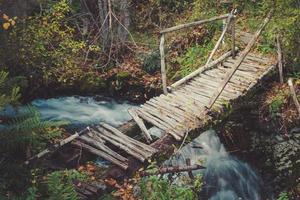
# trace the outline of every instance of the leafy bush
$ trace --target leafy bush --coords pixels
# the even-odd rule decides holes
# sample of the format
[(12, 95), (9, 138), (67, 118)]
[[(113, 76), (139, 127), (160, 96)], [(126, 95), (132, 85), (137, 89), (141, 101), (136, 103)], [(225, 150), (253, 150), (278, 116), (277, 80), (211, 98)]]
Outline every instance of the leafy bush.
[(147, 73), (152, 74), (159, 70), (160, 68), (160, 52), (157, 50), (156, 50), (152, 52), (148, 55), (144, 57), (143, 66), (143, 68)]
[(192, 200), (196, 199), (195, 195), (191, 189), (186, 187), (181, 187), (171, 184), (166, 180), (160, 178), (156, 176), (151, 176), (149, 177), (144, 179), (140, 182), (140, 186), (142, 191), (142, 199), (147, 200), (162, 200), (160, 199), (169, 200), (174, 200), (172, 199), (181, 200)]
[(19, 21), (9, 34), (7, 44), (7, 50), (2, 52), (3, 57), (2, 60), (9, 68), (13, 74), (23, 75), (29, 78), (32, 88), (37, 89), (41, 86), (56, 85), (60, 85), (66, 87), (75, 86), (87, 80), (95, 79), (97, 83), (97, 73), (88, 73), (94, 71), (90, 68), (82, 68), (88, 60), (90, 65), (91, 61), (86, 59), (86, 52), (89, 52), (89, 55), (92, 56), (100, 52), (100, 46), (88, 45), (87, 42), (77, 38), (77, 33), (69, 18), (71, 15), (71, 10), (70, 5), (67, 0), (61, 0), (50, 4), (52, 6), (48, 9), (46, 9), (39, 15), (31, 16)]

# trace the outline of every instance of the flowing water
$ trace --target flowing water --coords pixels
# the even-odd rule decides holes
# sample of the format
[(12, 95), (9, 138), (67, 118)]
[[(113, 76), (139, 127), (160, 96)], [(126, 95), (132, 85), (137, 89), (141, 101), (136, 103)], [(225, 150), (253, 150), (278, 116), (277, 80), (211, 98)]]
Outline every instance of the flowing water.
[(118, 126), (126, 122), (131, 119), (130, 115), (128, 114), (127, 109), (135, 105), (125, 102), (118, 102), (112, 99), (99, 96), (97, 97), (92, 97), (73, 96), (69, 97), (64, 97), (48, 99), (40, 99), (34, 100), (31, 104), (38, 109), (41, 114), (42, 120), (64, 120), (69, 121), (71, 125), (75, 126), (96, 124), (100, 122), (105, 122), (113, 126)]
[[(176, 154), (163, 164), (170, 166), (185, 165), (186, 159), (190, 159), (192, 164), (202, 164), (207, 168), (202, 170), (197, 170), (193, 172), (194, 176), (198, 174), (202, 174), (204, 183), (204, 188), (200, 195), (205, 196), (205, 199), (216, 200), (235, 200), (239, 199), (248, 200), (258, 200), (262, 199), (262, 181), (251, 167), (247, 164), (228, 154), (216, 134), (212, 129), (203, 133), (193, 141), (184, 147)], [(182, 175), (176, 180), (177, 184), (183, 184), (184, 177), (187, 177), (187, 173), (182, 173)]]
[[(187, 158), (191, 160), (191, 164), (202, 164), (207, 168), (202, 170), (193, 171), (193, 175), (202, 174), (205, 185), (201, 195), (205, 197), (204, 199), (217, 200), (234, 200), (238, 199), (257, 200), (262, 199), (261, 181), (257, 174), (252, 170), (250, 166), (240, 161), (227, 153), (216, 134), (212, 129), (203, 133), (193, 141), (184, 147), (176, 154), (163, 164), (171, 166), (185, 165)], [(100, 96), (96, 97), (89, 97), (74, 96), (70, 97), (64, 97), (48, 99), (40, 99), (32, 101), (32, 105), (38, 109), (43, 120), (68, 120), (72, 126), (76, 128), (86, 125), (96, 124), (100, 122), (106, 122), (116, 127), (130, 120), (131, 118), (127, 111), (128, 108), (136, 106), (127, 102), (117, 102), (112, 99), (106, 98)], [(183, 172), (177, 180), (177, 184), (184, 184), (183, 179), (189, 176)], [(158, 137), (160, 137), (162, 133), (159, 129), (153, 128), (149, 131)], [(110, 164), (101, 159), (97, 162), (102, 165), (108, 165)]]

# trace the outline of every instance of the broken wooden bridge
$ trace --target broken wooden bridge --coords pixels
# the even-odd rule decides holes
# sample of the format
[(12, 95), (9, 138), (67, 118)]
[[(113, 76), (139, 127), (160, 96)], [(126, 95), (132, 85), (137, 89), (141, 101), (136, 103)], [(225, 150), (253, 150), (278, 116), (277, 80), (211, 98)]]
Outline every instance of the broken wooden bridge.
[[(158, 151), (153, 146), (153, 140), (148, 128), (149, 124), (160, 129), (168, 136), (170, 135), (178, 141), (182, 141), (190, 131), (203, 127), (212, 117), (208, 114), (211, 110), (222, 112), (224, 103), (233, 101), (244, 95), (271, 71), (275, 68), (277, 62), (270, 56), (262, 56), (251, 51), (259, 36), (269, 21), (271, 16), (271, 11), (267, 16), (259, 28), (254, 34), (235, 29), (235, 19), (234, 12), (209, 19), (173, 27), (161, 31), (161, 41), (160, 45), (161, 59), (161, 67), (163, 87), (164, 93), (157, 97), (151, 99), (139, 107), (130, 109), (129, 113), (141, 130), (147, 142), (152, 144), (145, 144), (130, 137), (113, 127), (103, 123), (97, 126), (88, 129), (72, 137), (65, 142), (61, 142), (60, 146), (73, 140), (77, 139), (74, 144), (115, 164), (124, 169), (128, 169), (128, 157), (132, 157), (142, 162), (153, 156)], [(167, 87), (164, 49), (165, 35), (170, 32), (176, 31), (186, 28), (202, 25), (217, 20), (224, 20), (225, 22), (223, 31), (215, 47), (211, 53), (206, 64), (182, 79)], [(213, 58), (219, 47), (223, 45), (224, 37), (229, 34), (231, 42), (231, 50), (214, 60)], [(241, 47), (245, 47), (241, 50), (237, 49), (236, 42)], [(148, 123), (147, 127), (144, 122)]]

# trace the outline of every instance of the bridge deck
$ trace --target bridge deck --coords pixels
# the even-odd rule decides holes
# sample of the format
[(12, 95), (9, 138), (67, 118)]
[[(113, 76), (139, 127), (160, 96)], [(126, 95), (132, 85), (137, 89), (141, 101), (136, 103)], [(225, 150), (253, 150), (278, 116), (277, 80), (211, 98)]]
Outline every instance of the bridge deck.
[[(235, 59), (229, 57), (213, 68), (205, 71), (187, 82), (172, 92), (167, 94), (163, 94), (158, 97), (154, 97), (136, 109), (134, 110), (139, 117), (169, 134), (171, 134), (177, 140), (182, 140), (186, 133), (196, 128), (199, 128), (203, 122), (210, 119), (210, 116), (204, 111), (209, 102), (209, 100), (225, 78), (227, 73), (234, 67), (234, 62), (239, 58), (239, 53)], [(222, 108), (222, 105), (226, 102), (234, 100), (243, 95), (255, 85), (266, 74), (275, 67), (275, 62), (270, 58), (257, 55), (253, 53), (249, 53), (224, 89), (214, 105), (214, 110), (219, 112)], [(247, 40), (241, 42), (247, 42)], [(245, 40), (245, 38), (240, 39)]]

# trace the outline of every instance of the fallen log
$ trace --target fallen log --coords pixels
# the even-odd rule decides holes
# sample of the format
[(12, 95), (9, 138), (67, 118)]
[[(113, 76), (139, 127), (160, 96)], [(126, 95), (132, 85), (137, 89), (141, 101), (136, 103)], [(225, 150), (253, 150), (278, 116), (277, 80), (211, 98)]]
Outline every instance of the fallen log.
[(205, 169), (205, 167), (197, 164), (193, 164), (195, 165), (180, 166), (166, 167), (162, 167), (157, 170), (158, 171), (153, 172), (149, 172), (145, 171), (141, 173), (141, 176), (147, 176), (156, 175), (160, 175), (168, 173), (173, 173), (188, 172), (201, 169)]

